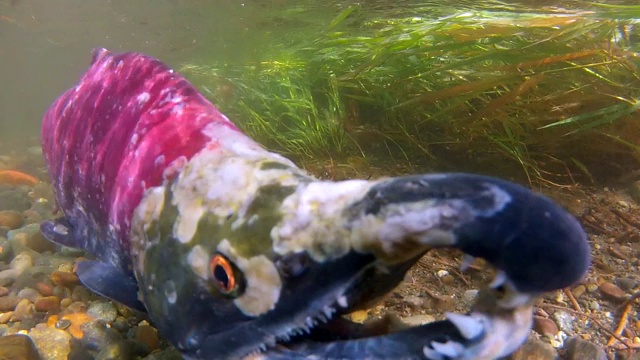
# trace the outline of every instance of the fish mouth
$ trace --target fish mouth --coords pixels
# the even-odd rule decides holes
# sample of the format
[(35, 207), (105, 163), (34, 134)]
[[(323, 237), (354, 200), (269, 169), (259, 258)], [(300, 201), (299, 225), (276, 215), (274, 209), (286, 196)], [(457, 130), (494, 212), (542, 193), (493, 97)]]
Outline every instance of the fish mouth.
[[(507, 355), (514, 351), (526, 340), (532, 325), (532, 305), (539, 296), (535, 294), (518, 293), (511, 285), (508, 279), (499, 273), (490, 286), (481, 290), (469, 312), (465, 314), (455, 313), (446, 313), (444, 319), (418, 326), (408, 326), (392, 315), (363, 323), (357, 323), (347, 319), (344, 315), (372, 305), (370, 299), (380, 298), (398, 285), (406, 272), (418, 259), (413, 259), (389, 271), (387, 277), (377, 278), (376, 286), (372, 288), (370, 279), (377, 270), (375, 265), (370, 266), (327, 295), (310, 302), (307, 307), (296, 314), (289, 313), (277, 332), (269, 332), (275, 329), (264, 329), (261, 344), (236, 357), (251, 360), (265, 359), (274, 360), (297, 359), (428, 359), (437, 360), (460, 359), (492, 359)], [(217, 348), (220, 341), (217, 336), (211, 336), (203, 342), (197, 358), (206, 359), (219, 358)], [(253, 330), (261, 325), (254, 323)]]
[(279, 337), (275, 346), (264, 349), (261, 353), (246, 358), (277, 360), (302, 358), (366, 359), (429, 359), (436, 360), (459, 359), (492, 359), (508, 355), (524, 343), (532, 326), (533, 303), (538, 299), (537, 294), (518, 293), (499, 272), (491, 285), (479, 291), (475, 303), (467, 314), (445, 312), (444, 319), (417, 326), (406, 325), (392, 315), (363, 323), (357, 323), (340, 316), (344, 310), (349, 311), (353, 309), (347, 303), (348, 295), (341, 295), (331, 305), (325, 306), (322, 312), (310, 317), (305, 326), (296, 328), (284, 336)]

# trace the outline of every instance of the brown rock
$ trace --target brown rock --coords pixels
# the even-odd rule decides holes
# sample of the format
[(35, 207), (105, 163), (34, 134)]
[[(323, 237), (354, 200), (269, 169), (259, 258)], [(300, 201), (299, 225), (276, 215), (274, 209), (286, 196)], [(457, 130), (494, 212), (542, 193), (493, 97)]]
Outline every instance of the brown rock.
[(0, 211), (0, 225), (8, 228), (12, 230), (18, 228), (22, 225), (24, 220), (22, 215), (20, 212), (11, 210)]
[(557, 351), (549, 344), (541, 341), (532, 337), (530, 337), (526, 343), (509, 358), (511, 360), (555, 360), (558, 356)]
[(43, 312), (58, 312), (60, 309), (60, 299), (56, 296), (48, 296), (39, 299), (34, 303), (36, 311)]
[(26, 320), (32, 318), (35, 312), (35, 307), (30, 301), (26, 299), (22, 299), (16, 306), (13, 314), (12, 321), (21, 321)]
[(620, 302), (626, 299), (626, 293), (616, 285), (609, 282), (604, 282), (599, 285), (599, 291), (606, 297), (610, 299), (615, 301)]
[(149, 350), (153, 351), (159, 347), (160, 341), (156, 329), (149, 325), (141, 325), (136, 328), (135, 337), (136, 340), (148, 346)]
[(20, 298), (16, 296), (3, 296), (5, 297), (0, 297), (0, 311), (12, 311), (20, 301)]
[(588, 341), (582, 339), (576, 336), (571, 338), (567, 340), (567, 360), (607, 360), (606, 354), (602, 347)]
[(533, 329), (535, 331), (541, 335), (549, 336), (553, 336), (559, 332), (558, 328), (555, 322), (551, 319), (538, 316), (534, 316)]
[(54, 242), (49, 241), (43, 236), (41, 232), (38, 231), (31, 234), (27, 237), (26, 246), (35, 251), (41, 253), (47, 251), (55, 251), (57, 246)]
[(53, 287), (52, 285), (45, 282), (37, 282), (35, 286), (41, 295), (45, 296), (49, 296), (53, 295)]
[(6, 296), (9, 292), (8, 288), (1, 286), (0, 287), (0, 297)]
[(13, 311), (9, 311), (9, 312), (0, 313), (0, 324), (5, 324), (9, 322), (9, 321), (13, 316)]
[(56, 285), (59, 285), (68, 287), (72, 287), (79, 284), (79, 279), (75, 273), (59, 271), (52, 272), (50, 277), (52, 282)]
[(577, 298), (581, 297), (586, 291), (586, 286), (584, 285), (579, 285), (573, 289), (572, 290), (572, 294)]
[(30, 337), (23, 335), (9, 335), (7, 336), (0, 337), (0, 359), (23, 360), (40, 360), (41, 358), (33, 342)]
[(73, 302), (74, 301), (70, 298), (63, 298), (60, 303), (61, 308), (66, 308), (72, 304)]

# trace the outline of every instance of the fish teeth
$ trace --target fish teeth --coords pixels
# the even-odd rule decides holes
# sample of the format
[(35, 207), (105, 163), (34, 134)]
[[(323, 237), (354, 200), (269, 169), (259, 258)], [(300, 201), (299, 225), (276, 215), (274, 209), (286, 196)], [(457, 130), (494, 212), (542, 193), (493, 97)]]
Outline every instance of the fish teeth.
[(465, 347), (461, 344), (457, 342), (452, 341), (448, 341), (445, 343), (439, 343), (434, 341), (431, 344), (435, 351), (449, 358), (458, 358), (465, 353)]
[(446, 360), (443, 355), (439, 353), (439, 352), (433, 349), (428, 346), (424, 346), (423, 349), (423, 353), (427, 359), (432, 360)]
[(450, 322), (454, 324), (464, 338), (468, 340), (475, 340), (484, 333), (484, 326), (481, 320), (468, 315), (447, 312), (445, 316)]
[(499, 269), (496, 273), (496, 275), (492, 281), (489, 285), (490, 288), (494, 289), (499, 287), (505, 284), (508, 280), (507, 274), (503, 271)]
[(323, 312), (327, 320), (332, 318), (333, 314), (334, 314), (335, 310), (333, 307), (329, 306), (325, 306), (324, 308), (323, 306)]

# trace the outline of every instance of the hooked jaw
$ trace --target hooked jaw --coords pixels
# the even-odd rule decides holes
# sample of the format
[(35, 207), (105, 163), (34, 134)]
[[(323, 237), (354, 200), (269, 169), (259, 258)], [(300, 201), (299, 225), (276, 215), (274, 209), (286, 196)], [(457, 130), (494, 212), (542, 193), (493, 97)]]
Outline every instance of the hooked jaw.
[[(284, 202), (284, 218), (272, 233), (275, 251), (306, 251), (318, 261), (339, 257), (346, 251), (375, 255), (377, 266), (386, 267), (414, 262), (429, 249), (440, 247), (452, 247), (462, 250), (469, 258), (482, 257), (497, 269), (495, 278), (468, 315), (448, 314), (446, 319), (439, 324), (444, 327), (437, 331), (426, 326), (404, 330), (403, 335), (421, 334), (424, 355), (429, 359), (489, 359), (507, 355), (515, 350), (526, 340), (532, 323), (532, 305), (543, 293), (566, 287), (578, 281), (586, 274), (590, 261), (590, 251), (586, 235), (574, 217), (547, 198), (518, 185), (489, 177), (465, 174), (436, 174), (388, 179), (366, 186), (359, 182), (344, 183), (355, 196), (343, 196), (329, 201), (325, 212), (321, 194), (341, 193), (332, 189), (322, 189), (316, 184), (294, 194)], [(345, 358), (362, 354), (363, 348), (378, 349), (368, 354), (375, 358), (389, 349), (379, 349), (393, 337), (388, 335), (335, 343), (330, 346), (335, 356)], [(318, 229), (313, 222), (300, 227), (295, 220), (300, 218), (317, 218)], [(306, 350), (322, 354), (321, 345), (316, 345)], [(339, 234), (333, 237), (317, 237), (318, 233)], [(358, 348), (358, 353), (349, 352), (350, 347)], [(341, 183), (324, 183), (328, 188)], [(344, 210), (335, 213), (338, 205)], [(447, 331), (456, 335), (444, 336)], [(395, 343), (396, 350), (403, 347)]]

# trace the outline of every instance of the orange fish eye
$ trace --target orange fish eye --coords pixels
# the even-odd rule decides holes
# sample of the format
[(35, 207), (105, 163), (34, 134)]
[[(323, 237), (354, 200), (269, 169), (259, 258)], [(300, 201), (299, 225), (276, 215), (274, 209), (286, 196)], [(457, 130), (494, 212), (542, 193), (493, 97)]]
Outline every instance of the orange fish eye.
[(227, 295), (231, 295), (238, 287), (236, 276), (235, 266), (225, 257), (221, 254), (216, 254), (211, 258), (210, 265), (210, 275), (216, 288), (223, 294)]

